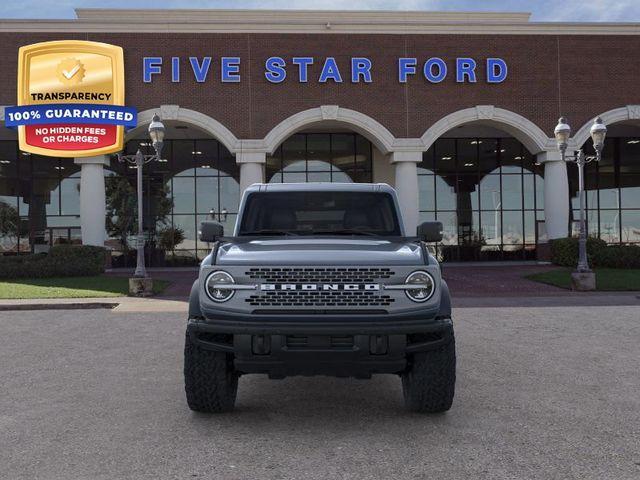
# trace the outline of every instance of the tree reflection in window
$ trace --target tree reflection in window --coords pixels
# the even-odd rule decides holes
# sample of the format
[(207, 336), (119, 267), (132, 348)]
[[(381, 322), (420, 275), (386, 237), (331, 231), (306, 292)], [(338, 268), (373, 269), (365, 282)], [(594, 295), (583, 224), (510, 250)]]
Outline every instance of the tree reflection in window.
[(512, 258), (533, 258), (536, 246), (536, 223), (543, 210), (542, 187), (542, 169), (534, 165), (534, 158), (518, 140), (508, 138), (440, 138), (423, 156), (423, 161), (418, 165), (419, 181), (419, 203), (421, 220), (442, 220), (444, 228), (444, 255), (446, 260), (498, 260)]
[(266, 166), (266, 182), (271, 183), (328, 182), (341, 182), (345, 183), (358, 182), (372, 182), (372, 147), (370, 142), (359, 134), (351, 133), (300, 133), (293, 135), (283, 142), (273, 154), (267, 157)]

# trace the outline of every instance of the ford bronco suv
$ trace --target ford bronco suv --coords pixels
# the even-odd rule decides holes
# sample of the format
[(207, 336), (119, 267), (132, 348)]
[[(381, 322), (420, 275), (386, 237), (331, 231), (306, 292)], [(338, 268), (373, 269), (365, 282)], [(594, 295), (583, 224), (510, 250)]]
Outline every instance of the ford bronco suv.
[(372, 374), (395, 374), (401, 377), (405, 404), (411, 411), (440, 412), (450, 409), (454, 395), (456, 358), (449, 291), (436, 260), (425, 244), (442, 240), (442, 224), (434, 221), (419, 225), (416, 236), (406, 236), (395, 191), (387, 184), (306, 183), (302, 184), (254, 184), (244, 192), (233, 236), (224, 236), (222, 225), (207, 220), (200, 225), (200, 240), (211, 243), (211, 252), (202, 262), (190, 296), (184, 363), (185, 389), (189, 408), (202, 412), (222, 412), (234, 409), (239, 377), (245, 374), (267, 374), (271, 379), (295, 375), (327, 375), (343, 377), (370, 378)]

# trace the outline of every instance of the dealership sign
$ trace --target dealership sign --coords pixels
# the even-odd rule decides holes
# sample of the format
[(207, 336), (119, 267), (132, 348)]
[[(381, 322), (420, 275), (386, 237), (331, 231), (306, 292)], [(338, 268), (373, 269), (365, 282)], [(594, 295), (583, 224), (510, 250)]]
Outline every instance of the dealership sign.
[[(303, 56), (284, 57), (272, 56), (265, 59), (263, 73), (266, 80), (271, 83), (281, 83), (288, 80), (300, 83), (315, 82), (320, 83), (373, 83), (375, 75), (375, 66), (372, 60), (366, 57), (349, 57), (340, 67), (335, 57), (318, 58)], [(474, 83), (481, 81), (491, 84), (502, 83), (507, 79), (508, 71), (507, 62), (501, 58), (492, 58), (476, 59), (469, 57), (460, 57), (446, 60), (439, 57), (429, 57), (422, 59), (415, 57), (399, 57), (396, 62), (396, 78), (399, 83), (406, 83), (412, 79), (420, 77), (428, 83), (437, 84), (451, 77), (458, 83)], [(172, 57), (166, 60), (162, 57), (144, 57), (142, 67), (144, 83), (152, 83), (155, 78), (167, 72), (173, 83), (179, 83), (185, 70), (188, 76), (199, 83), (206, 82), (212, 69), (212, 57)], [(219, 81), (223, 83), (239, 83), (241, 79), (241, 57), (224, 57), (219, 58)]]
[(5, 126), (18, 128), (20, 150), (43, 155), (63, 157), (85, 157), (122, 151), (125, 127), (136, 127), (137, 117), (135, 109), (124, 106), (124, 65), (122, 48), (104, 43), (71, 40), (39, 43), (20, 48), (18, 67), (18, 106), (5, 108)]

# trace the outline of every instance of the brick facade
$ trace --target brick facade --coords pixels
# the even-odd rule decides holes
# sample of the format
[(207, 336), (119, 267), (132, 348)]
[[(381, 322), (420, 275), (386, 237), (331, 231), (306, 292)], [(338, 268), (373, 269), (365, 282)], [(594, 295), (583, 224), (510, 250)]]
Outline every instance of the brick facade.
[[(640, 90), (637, 86), (640, 73), (640, 35), (435, 35), (357, 34), (163, 33), (158, 34), (84, 33), (0, 33), (0, 57), (4, 59), (0, 77), (0, 104), (15, 105), (18, 47), (46, 40), (77, 39), (106, 42), (122, 46), (125, 51), (127, 104), (143, 110), (165, 104), (175, 104), (204, 113), (218, 120), (240, 138), (262, 138), (279, 122), (300, 111), (321, 105), (334, 104), (361, 112), (377, 120), (397, 137), (419, 137), (432, 124), (449, 113), (476, 105), (491, 104), (517, 113), (532, 121), (551, 136), (559, 114), (566, 115), (576, 129), (598, 113), (631, 104), (640, 104)], [(316, 63), (309, 68), (309, 83), (299, 83), (296, 71), (289, 64), (287, 80), (279, 84), (269, 83), (264, 76), (264, 60), (273, 54), (289, 60), (293, 56), (313, 56)], [(420, 64), (434, 55), (443, 58), (449, 66), (449, 75), (441, 84), (430, 84), (420, 74)], [(369, 57), (373, 63), (373, 82), (352, 84), (348, 79), (349, 59), (354, 56)], [(453, 70), (454, 59), (460, 55), (478, 60), (478, 83), (457, 84)], [(501, 84), (486, 84), (482, 66), (487, 57), (504, 57), (509, 67), (509, 77)], [(220, 56), (241, 56), (241, 83), (220, 83)], [(342, 84), (316, 82), (322, 64), (326, 56), (336, 57), (344, 79)], [(162, 56), (165, 60), (163, 73), (148, 84), (142, 82), (142, 60), (143, 56)], [(188, 62), (188, 56), (213, 57), (207, 81), (203, 84), (195, 81)], [(418, 57), (418, 73), (405, 84), (397, 82), (397, 61), (398, 57)], [(172, 83), (169, 72), (171, 56), (182, 57), (181, 83)]]

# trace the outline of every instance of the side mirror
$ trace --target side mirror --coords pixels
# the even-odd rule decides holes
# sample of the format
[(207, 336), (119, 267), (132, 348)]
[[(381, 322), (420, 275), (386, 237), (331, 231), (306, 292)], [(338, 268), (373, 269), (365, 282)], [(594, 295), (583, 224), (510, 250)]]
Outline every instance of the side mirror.
[(224, 232), (224, 227), (220, 223), (213, 221), (203, 221), (200, 225), (199, 236), (199, 240), (203, 242), (216, 242), (218, 238), (223, 236)]
[(417, 226), (417, 235), (422, 241), (427, 242), (438, 242), (442, 241), (443, 237), (443, 227), (442, 222), (424, 222)]

